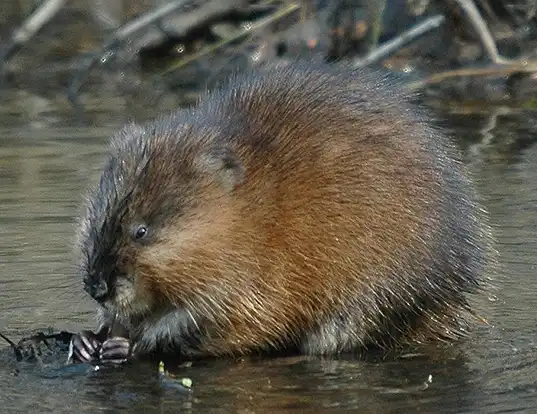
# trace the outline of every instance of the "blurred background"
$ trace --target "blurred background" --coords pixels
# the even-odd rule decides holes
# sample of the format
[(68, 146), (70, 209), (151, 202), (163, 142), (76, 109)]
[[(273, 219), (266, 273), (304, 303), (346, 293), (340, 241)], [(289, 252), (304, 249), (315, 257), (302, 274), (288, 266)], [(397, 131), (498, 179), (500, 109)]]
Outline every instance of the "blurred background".
[(230, 71), (298, 57), (331, 61), (353, 60), (356, 65), (381, 67), (404, 76), (424, 96), (443, 101), (483, 101), (531, 106), (535, 90), (536, 56), (536, 0), (247, 0), (1, 0), (0, 5), (0, 57), (2, 105), (19, 108), (29, 122), (54, 122), (54, 114), (72, 117), (73, 104), (77, 110), (108, 112), (108, 105), (117, 110), (121, 108), (124, 117), (150, 117), (164, 109), (191, 103), (200, 89), (213, 86), (228, 76)]

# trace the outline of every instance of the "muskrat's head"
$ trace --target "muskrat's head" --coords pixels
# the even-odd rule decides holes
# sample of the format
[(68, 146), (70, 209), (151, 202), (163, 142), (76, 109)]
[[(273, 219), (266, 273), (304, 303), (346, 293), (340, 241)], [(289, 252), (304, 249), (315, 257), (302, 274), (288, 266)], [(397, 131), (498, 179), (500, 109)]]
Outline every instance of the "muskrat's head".
[(181, 273), (189, 273), (181, 264), (181, 256), (187, 257), (190, 251), (198, 249), (210, 238), (215, 224), (221, 229), (226, 226), (218, 222), (226, 208), (235, 187), (242, 179), (242, 165), (227, 148), (222, 147), (213, 130), (205, 126), (194, 126), (184, 117), (178, 115), (162, 118), (146, 126), (128, 125), (112, 139), (111, 150), (98, 184), (89, 194), (79, 228), (79, 243), (81, 266), (85, 289), (94, 299), (119, 316), (130, 317), (148, 313), (171, 295), (176, 301), (180, 295)]

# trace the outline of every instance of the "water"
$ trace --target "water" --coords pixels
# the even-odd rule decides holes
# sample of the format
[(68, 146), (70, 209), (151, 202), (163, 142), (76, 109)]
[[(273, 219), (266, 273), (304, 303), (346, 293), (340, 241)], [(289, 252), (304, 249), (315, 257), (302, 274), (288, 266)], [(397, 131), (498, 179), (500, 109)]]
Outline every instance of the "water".
[[(537, 146), (531, 146), (537, 127), (534, 114), (517, 112), (505, 115), (493, 110), (479, 115), (444, 115), (443, 122), (459, 140), (477, 180), (497, 231), (502, 269), (494, 297), (484, 297), (479, 305), (491, 326), (476, 328), (468, 341), (393, 360), (381, 361), (359, 361), (351, 359), (294, 358), (203, 361), (181, 369), (179, 374), (194, 381), (192, 393), (165, 387), (158, 381), (156, 365), (147, 363), (88, 373), (53, 375), (56, 371), (33, 364), (16, 364), (9, 348), (0, 345), (0, 405), (2, 412), (116, 412), (123, 409), (129, 412), (234, 412), (245, 413), (354, 411), (359, 412), (537, 412), (537, 326), (536, 240), (537, 222)], [(48, 326), (75, 331), (82, 327), (93, 328), (94, 305), (82, 292), (80, 280), (76, 277), (71, 249), (74, 232), (74, 220), (82, 194), (88, 182), (96, 179), (108, 137), (119, 125), (110, 121), (98, 128), (64, 127), (56, 129), (42, 125), (18, 125), (13, 114), (6, 114), (0, 144), (0, 330), (16, 339), (33, 330), (41, 330)]]

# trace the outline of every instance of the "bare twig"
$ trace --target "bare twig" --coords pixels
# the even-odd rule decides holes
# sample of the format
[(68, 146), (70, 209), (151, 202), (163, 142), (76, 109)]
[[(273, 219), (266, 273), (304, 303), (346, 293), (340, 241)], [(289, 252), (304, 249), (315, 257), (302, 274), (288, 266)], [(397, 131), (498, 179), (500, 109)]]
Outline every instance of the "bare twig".
[(357, 67), (364, 67), (376, 62), (390, 55), (426, 33), (439, 27), (444, 23), (445, 19), (443, 15), (437, 15), (429, 18), (411, 28), (395, 38), (384, 43), (363, 58), (355, 60), (354, 64)]
[(88, 0), (88, 7), (96, 23), (105, 30), (110, 31), (114, 30), (121, 26), (123, 13), (123, 0)]
[(177, 0), (170, 3), (165, 4), (148, 13), (143, 14), (138, 18), (134, 19), (116, 31), (111, 42), (121, 42), (125, 40), (136, 32), (161, 19), (183, 6), (186, 2), (186, 0)]
[(10, 346), (15, 347), (17, 346), (14, 342), (7, 337), (7, 336), (0, 332), (0, 338), (4, 339)]
[(482, 45), (490, 60), (496, 64), (505, 64), (511, 62), (507, 59), (501, 57), (497, 49), (495, 40), (493, 38), (486, 24), (479, 11), (472, 0), (455, 0), (466, 14), (478, 36)]
[(161, 76), (185, 66), (190, 63), (204, 56), (217, 50), (222, 47), (262, 28), (280, 19), (301, 8), (301, 4), (297, 3), (291, 3), (282, 7), (271, 15), (265, 18), (261, 19), (245, 28), (240, 30), (230, 37), (222, 40), (204, 48), (198, 52), (191, 55), (170, 66), (162, 71), (158, 76)]
[(511, 75), (515, 73), (528, 73), (537, 72), (537, 61), (523, 61), (519, 62), (511, 62), (499, 64), (495, 64), (485, 67), (461, 68), (437, 73), (423, 80), (410, 83), (407, 86), (411, 89), (418, 89), (428, 85), (436, 84), (451, 78), (471, 76), (502, 76)]
[(19, 28), (14, 31), (7, 45), (4, 46), (0, 52), (0, 64), (5, 64), (14, 53), (37, 33), (46, 23), (50, 21), (63, 6), (67, 0), (45, 0), (23, 23)]
[(115, 31), (108, 41), (107, 40), (98, 51), (92, 54), (87, 58), (82, 68), (77, 71), (70, 81), (67, 93), (70, 101), (77, 107), (77, 98), (78, 92), (89, 72), (99, 59), (103, 55), (108, 51), (116, 48), (130, 36), (165, 17), (183, 6), (187, 0), (176, 0), (170, 3), (167, 3), (127, 23), (122, 27)]
[(22, 351), (20, 346), (16, 344), (5, 335), (0, 332), (0, 338), (4, 339), (11, 347), (13, 350), (15, 354), (17, 361), (22, 361), (23, 357)]
[(160, 22), (160, 27), (165, 33), (169, 33), (175, 37), (180, 37), (186, 35), (188, 31), (204, 22), (209, 21), (217, 16), (221, 16), (240, 7), (243, 2), (242, 0), (213, 0), (196, 9), (180, 15), (174, 16), (171, 21), (173, 28), (173, 32), (167, 29), (166, 21)]
[(384, 12), (386, 4), (386, 0), (374, 0), (369, 3), (368, 17), (371, 23), (371, 29), (368, 35), (368, 39), (367, 39), (369, 51), (376, 49), (382, 30), (382, 19)]

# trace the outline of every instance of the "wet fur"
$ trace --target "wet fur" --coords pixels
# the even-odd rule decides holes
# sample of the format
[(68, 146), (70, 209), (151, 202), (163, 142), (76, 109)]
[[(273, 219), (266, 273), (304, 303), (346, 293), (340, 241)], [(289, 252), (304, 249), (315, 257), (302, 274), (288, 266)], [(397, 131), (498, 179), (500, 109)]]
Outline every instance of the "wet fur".
[[(86, 213), (81, 220), (79, 240), (84, 278), (94, 282), (104, 278), (112, 288), (112, 297), (101, 311), (101, 323), (123, 326), (142, 350), (166, 349), (186, 355), (222, 355), (288, 349), (317, 354), (381, 347), (389, 348), (407, 342), (454, 339), (466, 333), (467, 294), (477, 292), (483, 276), (491, 262), (492, 242), (484, 213), (457, 153), (443, 134), (429, 126), (399, 87), (376, 73), (306, 63), (237, 75), (226, 87), (205, 96), (195, 108), (162, 117), (144, 126), (129, 124), (115, 137), (98, 187), (89, 194)], [(142, 222), (149, 225), (149, 237), (139, 243), (132, 240), (133, 227)]]

